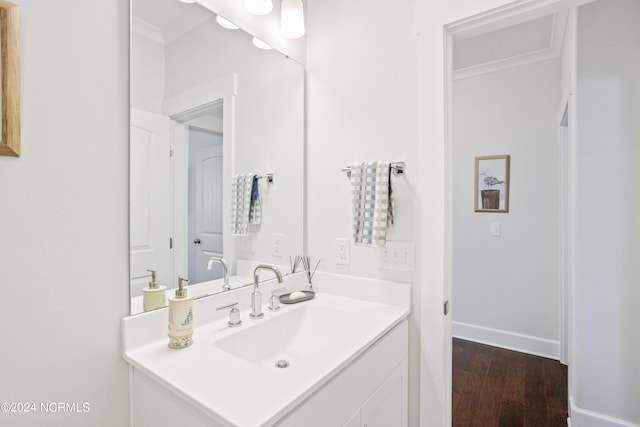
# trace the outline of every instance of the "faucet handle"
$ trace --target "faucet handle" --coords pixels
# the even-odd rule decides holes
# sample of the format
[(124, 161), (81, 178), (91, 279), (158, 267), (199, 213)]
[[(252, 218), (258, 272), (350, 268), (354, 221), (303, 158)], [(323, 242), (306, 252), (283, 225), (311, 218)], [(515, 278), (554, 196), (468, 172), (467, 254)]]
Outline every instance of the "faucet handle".
[(218, 306), (216, 310), (218, 311), (230, 308), (228, 326), (231, 327), (235, 327), (239, 326), (243, 323), (240, 318), (240, 312), (238, 308), (237, 309), (238, 302), (234, 303), (219, 307)]
[(286, 290), (286, 287), (283, 287), (272, 291), (271, 295), (270, 302), (268, 309), (271, 311), (278, 311), (280, 308), (280, 302), (279, 298), (277, 294), (278, 294)]

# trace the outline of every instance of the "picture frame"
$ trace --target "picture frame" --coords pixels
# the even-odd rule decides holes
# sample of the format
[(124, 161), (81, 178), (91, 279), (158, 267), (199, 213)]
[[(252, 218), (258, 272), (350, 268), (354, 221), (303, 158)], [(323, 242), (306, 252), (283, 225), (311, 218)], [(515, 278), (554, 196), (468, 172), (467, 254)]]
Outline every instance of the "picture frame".
[(505, 213), (509, 213), (509, 195), (510, 155), (492, 155), (490, 156), (481, 156), (475, 157), (475, 189), (474, 206), (475, 212), (484, 212)]
[(0, 156), (20, 156), (20, 76), (19, 53), (19, 7), (4, 0), (0, 0), (0, 67), (1, 109)]

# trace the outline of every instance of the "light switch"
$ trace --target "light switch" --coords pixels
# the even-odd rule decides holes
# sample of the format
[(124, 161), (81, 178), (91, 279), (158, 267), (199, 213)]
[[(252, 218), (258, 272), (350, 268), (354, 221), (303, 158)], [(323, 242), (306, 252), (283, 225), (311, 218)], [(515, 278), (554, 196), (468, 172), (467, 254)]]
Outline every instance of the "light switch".
[(490, 236), (495, 237), (500, 237), (501, 235), (501, 223), (490, 223)]
[(282, 255), (283, 235), (280, 233), (273, 233), (272, 236), (272, 240), (273, 244), (272, 249), (272, 256), (277, 257), (281, 257)]
[(378, 268), (401, 271), (415, 271), (415, 242), (409, 241), (391, 241), (387, 240), (385, 246), (378, 249)]

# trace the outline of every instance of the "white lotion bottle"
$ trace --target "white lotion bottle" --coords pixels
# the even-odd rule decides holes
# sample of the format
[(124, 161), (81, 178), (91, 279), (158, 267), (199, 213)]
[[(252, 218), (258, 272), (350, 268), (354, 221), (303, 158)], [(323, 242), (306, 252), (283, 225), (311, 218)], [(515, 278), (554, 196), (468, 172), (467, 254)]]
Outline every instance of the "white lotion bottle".
[(156, 270), (146, 270), (151, 272), (151, 281), (147, 287), (143, 288), (143, 310), (146, 311), (152, 310), (166, 306), (166, 286), (160, 286), (156, 279)]
[(193, 314), (192, 310), (193, 300), (193, 296), (187, 296), (187, 292), (185, 283), (189, 281), (179, 276), (178, 281), (178, 288), (175, 292), (175, 297), (169, 297), (168, 318), (168, 326), (169, 348), (176, 349), (181, 349), (190, 346), (193, 342), (192, 336), (193, 332)]

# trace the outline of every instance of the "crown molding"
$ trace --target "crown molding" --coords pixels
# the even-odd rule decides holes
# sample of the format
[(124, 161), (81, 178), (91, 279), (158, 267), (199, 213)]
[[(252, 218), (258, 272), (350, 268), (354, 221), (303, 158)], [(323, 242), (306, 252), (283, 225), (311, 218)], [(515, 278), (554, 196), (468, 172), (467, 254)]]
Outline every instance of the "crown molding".
[(149, 39), (160, 44), (164, 44), (164, 39), (160, 30), (156, 27), (136, 17), (132, 17), (131, 22), (131, 28), (132, 32)]

